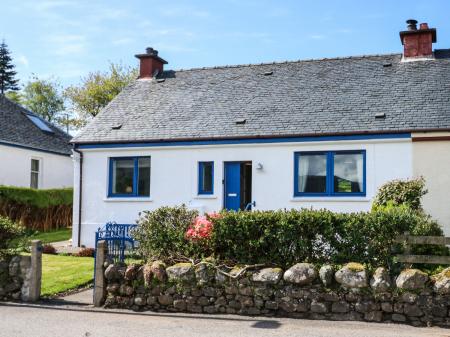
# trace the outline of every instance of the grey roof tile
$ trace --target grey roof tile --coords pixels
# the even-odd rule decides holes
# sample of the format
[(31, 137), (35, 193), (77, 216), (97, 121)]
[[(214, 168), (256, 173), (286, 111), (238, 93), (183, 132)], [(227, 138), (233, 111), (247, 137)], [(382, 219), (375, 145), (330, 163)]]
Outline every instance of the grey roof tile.
[(56, 154), (71, 155), (70, 136), (58, 128), (49, 123), (44, 122), (49, 128), (53, 130), (53, 133), (45, 132), (38, 128), (26, 115), (36, 115), (17, 104), (11, 101), (4, 96), (0, 94), (0, 143), (4, 143), (8, 144), (21, 146), (37, 150), (51, 152)]
[[(371, 132), (397, 132), (407, 130), (440, 129), (450, 129), (450, 60), (447, 52), (436, 52), (436, 60), (404, 63), (399, 54), (381, 55), (275, 63), (268, 64), (206, 68), (177, 71), (165, 71), (161, 76), (165, 78), (164, 83), (153, 80), (137, 80), (125, 89), (74, 139), (74, 143), (81, 143), (176, 140), (198, 138), (202, 139), (360, 133)], [(386, 114), (386, 119), (375, 119), (375, 115), (381, 112)], [(246, 124), (236, 124), (235, 119), (246, 118)], [(123, 124), (119, 130), (111, 130), (115, 124)], [(382, 66), (388, 63), (393, 64), (388, 67)], [(273, 75), (263, 75), (269, 72)]]

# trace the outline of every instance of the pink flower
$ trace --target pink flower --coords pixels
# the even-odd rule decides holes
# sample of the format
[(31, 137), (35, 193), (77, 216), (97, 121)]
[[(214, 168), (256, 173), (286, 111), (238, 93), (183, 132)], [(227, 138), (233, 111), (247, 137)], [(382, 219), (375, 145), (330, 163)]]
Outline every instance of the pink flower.
[(185, 235), (186, 239), (193, 240), (193, 241), (210, 238), (213, 227), (213, 226), (212, 222), (205, 216), (197, 216), (192, 225), (188, 228)]

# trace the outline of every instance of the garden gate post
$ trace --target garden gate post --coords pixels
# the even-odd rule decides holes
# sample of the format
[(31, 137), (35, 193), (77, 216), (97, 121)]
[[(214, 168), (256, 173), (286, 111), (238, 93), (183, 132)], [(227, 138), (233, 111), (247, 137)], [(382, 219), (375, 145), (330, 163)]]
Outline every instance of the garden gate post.
[(105, 299), (106, 291), (106, 285), (104, 273), (104, 263), (106, 259), (107, 248), (107, 244), (105, 240), (97, 241), (95, 264), (95, 268), (94, 291), (94, 306), (99, 307), (103, 305)]
[(41, 289), (42, 267), (42, 244), (40, 240), (33, 240), (31, 243), (31, 269), (29, 294), (28, 301), (30, 302), (34, 302), (38, 300), (40, 296)]

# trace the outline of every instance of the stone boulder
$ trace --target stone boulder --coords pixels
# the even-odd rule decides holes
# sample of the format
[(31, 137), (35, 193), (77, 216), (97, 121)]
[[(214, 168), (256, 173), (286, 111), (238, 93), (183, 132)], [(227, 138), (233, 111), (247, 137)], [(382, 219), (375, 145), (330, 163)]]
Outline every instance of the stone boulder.
[(121, 278), (121, 274), (119, 270), (120, 267), (119, 266), (114, 264), (110, 264), (106, 269), (104, 273), (105, 274), (105, 278), (110, 281), (115, 280), (120, 280)]
[(167, 268), (166, 271), (169, 281), (176, 282), (191, 282), (195, 280), (195, 275), (193, 265), (190, 263), (178, 263), (174, 265)]
[(425, 286), (429, 278), (427, 274), (417, 269), (407, 269), (402, 271), (396, 280), (396, 284), (398, 288), (406, 290), (412, 290), (421, 289), (425, 288)]
[(319, 276), (321, 281), (324, 286), (329, 286), (331, 285), (333, 281), (334, 271), (333, 267), (330, 265), (324, 265), (320, 268), (319, 272)]
[(370, 285), (374, 291), (379, 292), (386, 292), (390, 289), (392, 285), (391, 278), (386, 268), (380, 267), (375, 270), (375, 271), (370, 281)]
[(165, 282), (167, 279), (166, 266), (164, 262), (157, 260), (152, 263), (150, 267), (151, 272), (154, 278), (160, 282)]
[(300, 285), (307, 285), (312, 283), (316, 279), (318, 274), (316, 269), (313, 264), (307, 263), (298, 263), (290, 268), (285, 272), (283, 277), (286, 282), (292, 283)]
[(130, 265), (126, 267), (125, 273), (124, 276), (125, 280), (126, 280), (130, 281), (135, 279), (137, 275), (139, 269), (139, 265), (135, 264), (130, 264)]
[(8, 263), (4, 261), (0, 261), (0, 287), (2, 287), (2, 285), (6, 284), (7, 281), (9, 277), (9, 265)]
[(215, 270), (210, 266), (206, 263), (199, 263), (195, 268), (195, 276), (197, 281), (199, 285), (203, 285), (207, 284), (212, 280), (214, 279), (214, 274)]
[(146, 287), (150, 287), (152, 282), (153, 277), (152, 268), (151, 269), (152, 265), (148, 263), (143, 266), (143, 271), (142, 269), (143, 275), (144, 283)]
[(365, 268), (362, 264), (356, 263), (349, 263), (335, 273), (335, 278), (337, 282), (346, 288), (363, 288), (368, 286), (368, 277), (367, 272)]
[(432, 279), (434, 283), (433, 288), (436, 293), (443, 295), (449, 295), (450, 293), (450, 267), (445, 269), (440, 273), (433, 276)]
[(259, 282), (269, 284), (277, 284), (280, 280), (283, 274), (283, 272), (281, 268), (265, 268), (256, 272), (252, 275), (251, 280), (254, 282)]

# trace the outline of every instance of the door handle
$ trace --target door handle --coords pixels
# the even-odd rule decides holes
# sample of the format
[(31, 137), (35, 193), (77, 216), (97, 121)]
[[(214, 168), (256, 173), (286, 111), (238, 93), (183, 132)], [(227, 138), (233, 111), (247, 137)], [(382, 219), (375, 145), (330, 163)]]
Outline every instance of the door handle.
[(237, 193), (228, 193), (228, 197), (237, 197)]

